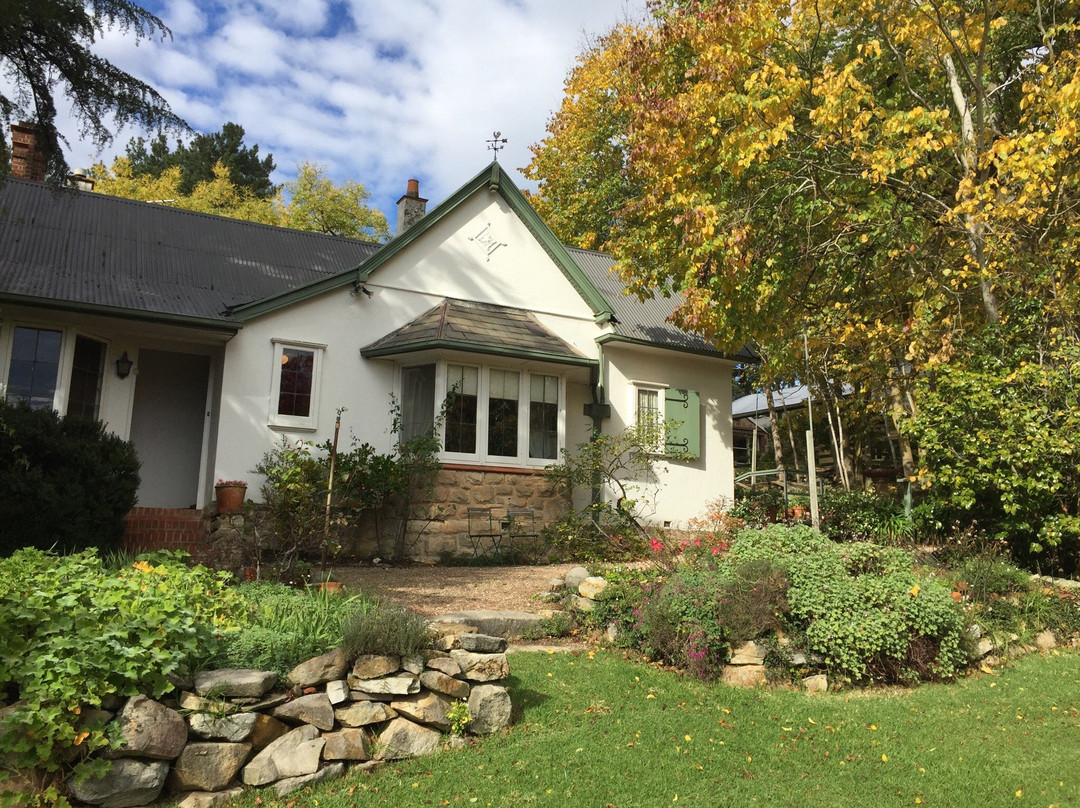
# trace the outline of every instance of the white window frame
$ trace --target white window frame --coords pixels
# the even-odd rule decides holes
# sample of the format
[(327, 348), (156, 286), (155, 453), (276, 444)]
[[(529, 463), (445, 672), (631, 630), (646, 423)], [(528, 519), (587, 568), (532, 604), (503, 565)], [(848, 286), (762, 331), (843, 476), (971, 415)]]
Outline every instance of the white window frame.
[[(322, 385), (321, 377), (323, 360), (326, 344), (273, 338), (271, 355), (271, 388), (268, 405), (268, 424), (271, 428), (304, 431), (316, 431), (318, 427), (318, 416)], [(305, 417), (299, 416), (283, 415), (278, 412), (282, 364), (280, 360), (281, 352), (287, 349), (291, 349), (313, 353), (312, 385), (309, 415)]]
[(642, 423), (642, 415), (640, 407), (640, 392), (650, 392), (655, 393), (657, 401), (657, 408), (655, 418), (658, 432), (655, 444), (646, 447), (648, 454), (661, 457), (665, 455), (666, 437), (664, 426), (665, 420), (665, 398), (669, 385), (660, 383), (632, 380), (630, 384), (631, 394), (631, 405), (629, 411), (633, 413), (632, 425), (637, 426)]
[[(495, 364), (457, 359), (436, 359), (435, 411), (432, 418), (437, 418), (447, 393), (448, 366), (455, 365), (478, 368), (477, 421), (475, 451), (470, 453), (439, 451), (440, 461), (451, 463), (516, 468), (541, 469), (558, 461), (565, 446), (567, 402), (566, 394), (567, 388), (565, 374), (552, 369), (516, 366), (501, 363)], [(517, 456), (488, 455), (487, 451), (489, 423), (490, 375), (491, 370), (512, 372), (518, 374), (519, 391), (518, 404)], [(529, 425), (530, 381), (533, 375), (556, 377), (558, 381), (558, 440), (555, 458), (529, 458)], [(445, 446), (445, 427), (439, 433), (440, 446)], [(397, 390), (401, 391), (401, 373), (399, 368)]]
[(0, 401), (6, 400), (8, 392), (8, 381), (14, 344), (14, 333), (16, 328), (26, 328), (61, 332), (61, 344), (52, 407), (55, 412), (66, 414), (67, 410), (74, 356), (75, 339), (80, 336), (105, 344), (106, 360), (102, 378), (102, 386), (99, 407), (104, 405), (109, 384), (110, 353), (112, 346), (111, 340), (92, 332), (53, 322), (23, 319), (0, 320), (0, 386)]

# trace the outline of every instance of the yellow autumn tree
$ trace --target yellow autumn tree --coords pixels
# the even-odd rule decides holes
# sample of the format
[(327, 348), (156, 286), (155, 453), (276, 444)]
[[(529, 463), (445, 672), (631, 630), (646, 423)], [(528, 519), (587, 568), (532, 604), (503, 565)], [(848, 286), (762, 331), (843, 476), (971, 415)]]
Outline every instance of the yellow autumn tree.
[[(813, 356), (825, 356), (818, 387), (845, 379), (866, 407), (875, 396), (919, 443), (923, 485), (950, 483), (965, 506), (985, 503), (1039, 548), (1080, 534), (1076, 457), (1044, 433), (1074, 425), (1076, 409), (1063, 394), (1077, 339), (1080, 75), (1074, 5), (1036, 0), (828, 0), (818, 3), (722, 0), (718, 2), (656, 2), (652, 22), (619, 34), (612, 70), (594, 52), (585, 53), (571, 78), (614, 110), (618, 135), (603, 142), (618, 145), (623, 185), (635, 193), (615, 200), (608, 244), (630, 289), (640, 295), (681, 294), (675, 321), (732, 349), (748, 341), (764, 345), (781, 374), (804, 375), (800, 356), (805, 332)], [(963, 437), (938, 428), (951, 421), (962, 431), (995, 413), (957, 410), (933, 388), (947, 374), (975, 397), (992, 388), (1013, 421), (1031, 426), (1033, 412), (1053, 426), (1033, 428), (1024, 445), (1054, 447), (1054, 452), (1001, 463), (991, 454), (960, 457), (948, 447)], [(571, 119), (587, 108), (569, 94), (532, 161), (543, 205), (561, 208), (593, 165), (610, 164), (611, 155), (568, 137), (581, 127)], [(1026, 398), (1005, 384), (1013, 371), (1031, 362), (1048, 362), (1047, 395)], [(1062, 513), (1053, 532), (1037, 511)], [(1002, 435), (1012, 427), (998, 415)], [(557, 152), (563, 164), (544, 160)]]

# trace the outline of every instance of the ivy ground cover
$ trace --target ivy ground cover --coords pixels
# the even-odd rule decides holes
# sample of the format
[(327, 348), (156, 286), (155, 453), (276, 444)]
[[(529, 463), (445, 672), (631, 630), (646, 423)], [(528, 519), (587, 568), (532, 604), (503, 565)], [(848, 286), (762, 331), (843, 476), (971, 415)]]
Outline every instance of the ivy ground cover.
[(693, 680), (607, 652), (572, 654), (517, 653), (510, 658), (516, 725), (504, 736), (490, 738), (471, 748), (386, 766), (374, 775), (356, 773), (305, 795), (263, 801), (262, 808), (311, 805), (327, 808), (363, 806), (581, 806), (589, 808), (674, 805), (862, 806), (1064, 806), (1080, 804), (1080, 774), (1075, 765), (1075, 739), (1080, 731), (1080, 657), (1074, 650), (1029, 656), (993, 675), (979, 675), (949, 684), (811, 696), (791, 691), (745, 691)]

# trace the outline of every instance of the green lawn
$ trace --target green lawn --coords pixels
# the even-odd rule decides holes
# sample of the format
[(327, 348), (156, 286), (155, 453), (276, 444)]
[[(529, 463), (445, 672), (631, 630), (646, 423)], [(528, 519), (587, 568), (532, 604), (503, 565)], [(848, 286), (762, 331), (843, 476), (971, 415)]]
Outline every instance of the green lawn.
[(294, 804), (322, 808), (432, 805), (630, 807), (670, 805), (857, 806), (1048, 806), (1080, 806), (1080, 654), (1067, 651), (1025, 658), (995, 675), (982, 674), (948, 685), (812, 696), (782, 691), (742, 691), (694, 681), (604, 652), (588, 655), (520, 653), (511, 656), (513, 698), (518, 712), (513, 730), (468, 749), (386, 766), (374, 775), (354, 774), (319, 791), (271, 799), (272, 791), (260, 792), (265, 806)]

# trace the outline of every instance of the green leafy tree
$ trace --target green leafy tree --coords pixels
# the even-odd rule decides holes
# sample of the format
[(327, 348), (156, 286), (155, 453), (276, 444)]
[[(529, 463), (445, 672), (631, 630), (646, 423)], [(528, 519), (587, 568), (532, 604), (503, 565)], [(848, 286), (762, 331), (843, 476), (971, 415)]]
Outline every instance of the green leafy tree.
[(107, 28), (117, 28), (142, 40), (172, 36), (168, 28), (154, 15), (128, 0), (0, 0), (0, 68), (10, 84), (10, 94), (0, 93), (0, 119), (5, 124), (0, 134), (0, 178), (8, 173), (10, 154), (5, 132), (13, 119), (35, 125), (38, 142), (45, 154), (47, 175), (51, 181), (62, 184), (70, 173), (60, 145), (63, 139), (56, 127), (58, 93), (66, 97), (82, 131), (99, 148), (112, 141), (113, 128), (136, 124), (150, 129), (187, 130), (187, 124), (172, 112), (167, 102), (153, 87), (120, 69), (90, 49), (99, 34)]
[(156, 137), (148, 142), (140, 137), (131, 139), (126, 148), (126, 154), (135, 177), (158, 177), (174, 166), (180, 169), (179, 191), (184, 195), (191, 195), (198, 184), (215, 180), (215, 165), (225, 165), (230, 180), (238, 188), (264, 199), (272, 199), (278, 190), (269, 177), (276, 167), (272, 155), (260, 158), (258, 145), (248, 146), (244, 144), (245, 130), (241, 125), (227, 121), (219, 132), (195, 135), (188, 144), (178, 138), (175, 148), (171, 149), (164, 133), (159, 132)]
[(281, 224), (290, 228), (358, 239), (371, 238), (381, 241), (387, 240), (391, 235), (384, 214), (366, 204), (371, 195), (363, 185), (354, 181), (348, 181), (343, 185), (337, 185), (325, 175), (325, 167), (306, 161), (298, 164), (298, 177), (284, 186), (290, 200), (281, 209)]

